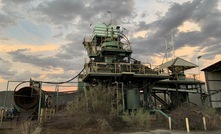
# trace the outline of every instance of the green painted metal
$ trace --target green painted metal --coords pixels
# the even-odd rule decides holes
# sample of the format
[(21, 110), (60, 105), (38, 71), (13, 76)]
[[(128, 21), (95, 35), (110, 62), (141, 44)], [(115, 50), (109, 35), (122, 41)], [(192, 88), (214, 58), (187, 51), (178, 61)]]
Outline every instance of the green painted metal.
[(39, 94), (39, 99), (38, 112), (38, 121), (40, 121), (41, 110), (42, 96), (42, 84), (43, 83), (39, 82), (40, 84), (39, 91), (40, 89)]
[(140, 94), (138, 89), (136, 88), (130, 88), (126, 90), (126, 98), (127, 104), (126, 102), (127, 106), (127, 109), (136, 109), (140, 108)]
[(162, 115), (166, 118), (169, 118), (169, 116), (161, 110), (155, 109), (151, 111), (159, 113)]
[[(128, 39), (123, 32), (124, 28), (117, 25), (107, 24), (103, 23), (101, 24), (95, 24), (93, 31), (93, 35), (89, 37), (85, 37), (83, 43), (84, 46), (87, 51), (90, 61), (87, 63), (85, 63), (85, 73), (81, 80), (84, 82), (90, 84), (98, 83), (99, 82), (105, 84), (112, 84), (117, 82), (122, 85), (122, 100), (123, 110), (130, 109), (136, 109), (140, 108), (140, 89), (137, 87), (142, 87), (142, 81), (146, 80), (147, 81), (151, 79), (153, 81), (157, 81), (163, 79), (168, 78), (168, 76), (159, 76), (157, 71), (152, 70), (149, 66), (144, 66), (141, 62), (131, 58), (132, 50), (131, 45)], [(81, 81), (78, 86), (79, 90), (82, 84)]]
[(125, 83), (121, 82), (122, 86), (121, 89), (122, 87), (122, 106), (124, 112), (125, 109), (125, 105), (124, 92), (124, 84)]
[(78, 91), (82, 91), (85, 87), (85, 83), (81, 81), (79, 81), (78, 84)]

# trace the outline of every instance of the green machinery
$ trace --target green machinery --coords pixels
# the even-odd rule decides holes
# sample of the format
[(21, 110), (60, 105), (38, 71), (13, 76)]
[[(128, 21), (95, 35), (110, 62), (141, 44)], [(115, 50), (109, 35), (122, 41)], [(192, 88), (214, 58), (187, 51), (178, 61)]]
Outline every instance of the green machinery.
[(84, 37), (83, 44), (88, 54), (89, 62), (85, 63), (85, 73), (81, 75), (81, 78), (84, 83), (91, 84), (100, 84), (112, 86), (116, 84), (118, 88), (123, 94), (123, 109), (136, 109), (142, 106), (148, 109), (153, 106), (153, 101), (151, 95), (153, 85), (158, 81), (169, 77), (165, 75), (161, 75), (157, 72), (151, 69), (151, 65), (144, 65), (139, 61), (135, 59), (131, 58), (132, 50), (131, 45), (127, 37), (123, 33), (123, 29), (119, 26), (110, 24), (108, 25), (104, 23), (95, 25), (93, 31), (93, 35), (89, 37)]

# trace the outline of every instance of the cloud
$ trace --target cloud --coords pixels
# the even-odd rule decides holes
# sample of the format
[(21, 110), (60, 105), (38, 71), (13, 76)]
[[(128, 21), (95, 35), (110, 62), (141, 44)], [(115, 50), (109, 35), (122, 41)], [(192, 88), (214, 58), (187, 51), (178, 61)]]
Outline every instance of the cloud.
[[(31, 0), (2, 0), (2, 5), (0, 11), (0, 28), (1, 30), (0, 41), (5, 42), (8, 40), (12, 42), (13, 40), (20, 41), (20, 43), (26, 43), (37, 46), (42, 47), (46, 44), (51, 44), (60, 45), (59, 51), (48, 52), (44, 56), (44, 52), (38, 52), (42, 55), (38, 55), (33, 51), (23, 46), (17, 46), (24, 49), (15, 50), (8, 52), (9, 60), (4, 60), (0, 59), (0, 64), (5, 67), (1, 69), (0, 73), (5, 79), (9, 79), (14, 74), (22, 79), (26, 79), (31, 76), (40, 77), (37, 73), (31, 73), (32, 70), (19, 72), (11, 69), (13, 62), (24, 63), (40, 68), (44, 72), (51, 70), (45, 77), (52, 78), (65, 79), (82, 69), (84, 62), (84, 57), (86, 57), (85, 50), (82, 42), (85, 35), (91, 34), (92, 30), (89, 26), (92, 23), (102, 22), (109, 23), (111, 18), (119, 24), (129, 30), (124, 32), (129, 34), (130, 41), (132, 42), (133, 53), (132, 57), (151, 62), (153, 61), (153, 56), (159, 56), (164, 54), (165, 50), (165, 43), (164, 39), (171, 34), (175, 36), (175, 48), (178, 49), (187, 46), (198, 46), (200, 53), (204, 54), (203, 57), (211, 60), (216, 54), (220, 54), (221, 30), (221, 11), (217, 9), (218, 0), (197, 0), (187, 1), (180, 4), (176, 3), (170, 3), (170, 6), (166, 12), (161, 9), (157, 11), (153, 10), (157, 20), (149, 23), (147, 17), (151, 16), (151, 12), (147, 12), (148, 10), (135, 9), (135, 0), (113, 0), (109, 1), (105, 0), (89, 0), (85, 1), (73, 0), (53, 0), (47, 1)], [(192, 22), (198, 26), (201, 30), (182, 31), (177, 29), (186, 22)], [(132, 36), (144, 30), (149, 36)], [(50, 72), (58, 70), (64, 70), (64, 73), (54, 74)], [(164, 0), (158, 0), (158, 2), (167, 2)], [(13, 61), (9, 61), (11, 57)]]
[(31, 78), (34, 79), (39, 79), (41, 75), (42, 74), (40, 74), (36, 72), (25, 70), (24, 71), (18, 72), (16, 73), (16, 77), (10, 77), (9, 80), (23, 81), (28, 80)]
[(4, 60), (0, 58), (0, 66), (1, 66), (0, 70), (0, 74), (1, 78), (8, 80), (15, 80), (20, 81), (18, 80), (24, 81), (22, 80), (27, 80), (31, 77), (33, 78), (37, 78), (41, 75), (38, 73), (34, 73), (26, 70), (22, 71), (16, 71), (12, 69), (12, 63), (8, 61)]
[(9, 3), (18, 4), (22, 4), (30, 2), (30, 0), (2, 0), (3, 3)]
[(113, 19), (124, 20), (124, 21), (129, 19), (134, 12), (133, 13), (134, 7), (134, 1), (132, 0), (124, 0), (120, 1), (116, 0), (108, 1), (104, 0), (96, 1), (92, 0), (88, 1), (84, 1), (72, 0), (74, 1), (66, 0), (61, 1), (59, 0), (53, 0), (55, 1), (50, 1), (39, 4), (39, 5), (35, 10), (43, 15), (45, 15), (46, 19), (47, 20), (54, 24), (60, 24), (65, 25), (69, 24), (69, 25), (76, 21), (79, 22), (76, 24), (81, 24), (81, 23), (86, 21), (90, 25), (91, 21), (96, 21), (98, 20), (108, 22), (106, 21), (110, 19), (109, 13), (108, 15), (107, 11), (111, 11), (111, 16), (112, 14)]
[(0, 37), (0, 40), (5, 41), (11, 40), (9, 38), (5, 37)]
[(54, 56), (49, 56), (45, 57), (42, 55), (34, 55), (29, 53), (27, 53), (31, 51), (28, 49), (20, 49), (13, 51), (7, 53), (13, 57), (13, 61), (16, 62), (27, 63), (38, 67), (43, 69), (50, 70), (55, 70), (60, 68), (64, 70), (65, 71), (77, 69), (79, 69), (83, 67), (83, 62), (78, 62), (79, 60), (83, 61), (83, 57), (79, 56), (80, 57), (71, 58), (73, 59), (67, 58), (69, 59), (62, 57), (64, 58), (60, 58), (63, 56), (58, 57)]
[(1, 66), (0, 70), (0, 74), (2, 78), (8, 78), (13, 76), (17, 73), (11, 69), (12, 65), (9, 61), (3, 60), (1, 57), (0, 60), (0, 66)]
[[(217, 0), (210, 1), (204, 0), (194, 0), (191, 2), (185, 2), (181, 4), (176, 3), (172, 4), (164, 16), (158, 20), (148, 24), (147, 22), (142, 21), (137, 24), (136, 31), (146, 30), (150, 31), (147, 38), (132, 38), (132, 41), (134, 44), (133, 48), (135, 53), (147, 53), (151, 56), (155, 53), (163, 53), (165, 50), (164, 39), (170, 35), (175, 35), (175, 48), (178, 49), (182, 47), (190, 45), (190, 46), (194, 46), (207, 47), (206, 51), (209, 51), (211, 55), (217, 54), (217, 51), (211, 51), (219, 46), (215, 44), (214, 45), (214, 41), (220, 41), (221, 29), (221, 15), (220, 17), (221, 12), (217, 8)], [(201, 30), (199, 31), (179, 32), (178, 27), (182, 25), (185, 21), (191, 21), (198, 24)], [(203, 53), (207, 53), (205, 50)]]
[(16, 21), (15, 23), (14, 17), (8, 14), (4, 14), (0, 12), (0, 21), (1, 19), (0, 24), (0, 29), (6, 27), (10, 26), (15, 25)]

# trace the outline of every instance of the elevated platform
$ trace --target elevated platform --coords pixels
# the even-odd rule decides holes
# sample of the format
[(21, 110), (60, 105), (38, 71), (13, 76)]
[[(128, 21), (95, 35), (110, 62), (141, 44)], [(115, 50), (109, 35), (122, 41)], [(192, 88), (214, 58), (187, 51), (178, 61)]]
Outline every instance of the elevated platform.
[(101, 73), (91, 72), (89, 73), (88, 74), (84, 76), (82, 80), (85, 82), (89, 83), (94, 81), (94, 79), (103, 80), (108, 79), (106, 80), (114, 79), (122, 81), (133, 81), (134, 83), (142, 81), (145, 79), (151, 81), (157, 81), (161, 80), (166, 79), (169, 77), (165, 75), (149, 74), (135, 74), (134, 72), (130, 72), (114, 73), (107, 73), (103, 72)]

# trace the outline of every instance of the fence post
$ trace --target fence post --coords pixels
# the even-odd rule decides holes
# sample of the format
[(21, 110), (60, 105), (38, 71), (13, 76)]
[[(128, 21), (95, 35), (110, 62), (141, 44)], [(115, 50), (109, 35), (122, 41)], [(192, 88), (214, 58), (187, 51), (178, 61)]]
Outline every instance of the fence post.
[(50, 109), (50, 114), (49, 118), (51, 119), (52, 118), (53, 110), (54, 109)]
[(172, 126), (171, 121), (171, 117), (168, 117), (169, 124), (169, 128), (171, 131), (172, 127), (171, 124)]
[(206, 124), (206, 120), (204, 116), (203, 119), (204, 130), (207, 130)]
[(189, 125), (189, 123), (188, 118), (185, 118), (186, 122), (186, 126), (188, 134), (190, 132)]
[(41, 109), (40, 112), (41, 110), (40, 115), (40, 123), (43, 123), (44, 109), (42, 107)]
[(4, 109), (2, 109), (1, 112), (1, 119), (0, 117), (1, 121), (0, 126), (2, 125), (4, 114)]
[(48, 118), (48, 110), (49, 109), (45, 108), (45, 120), (49, 119)]

